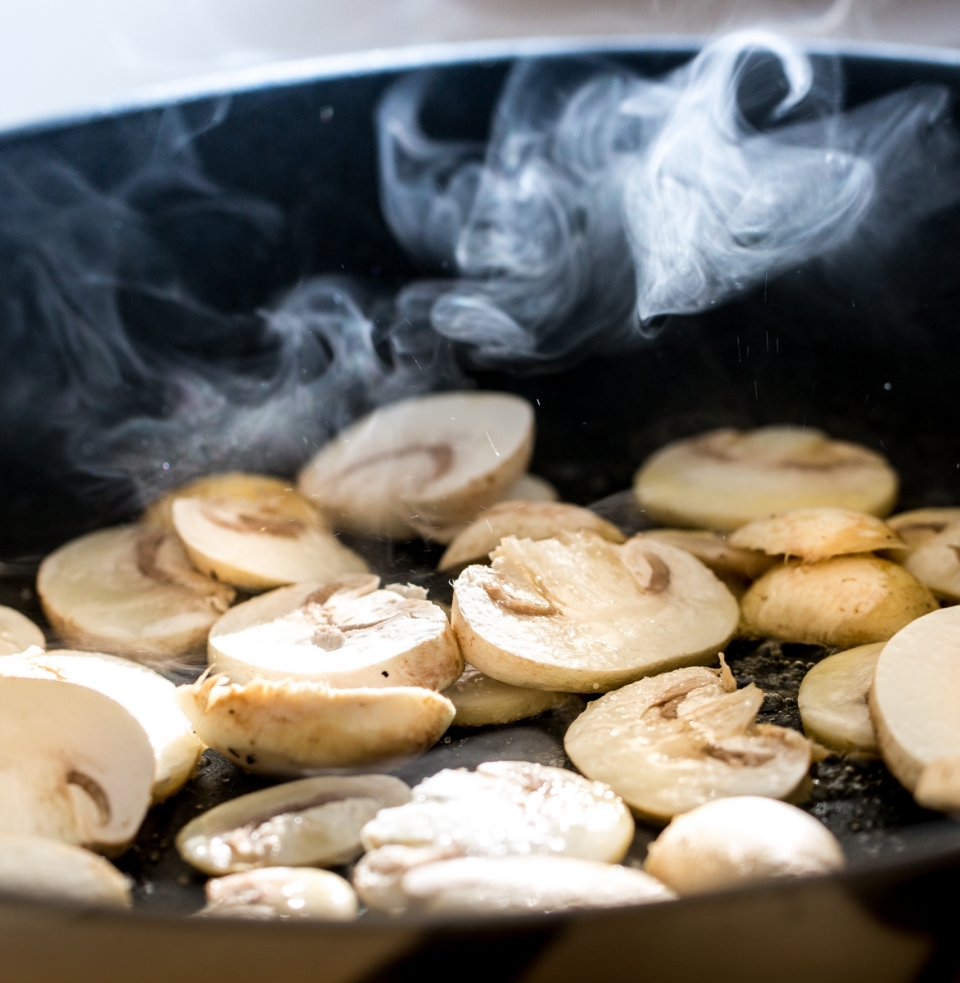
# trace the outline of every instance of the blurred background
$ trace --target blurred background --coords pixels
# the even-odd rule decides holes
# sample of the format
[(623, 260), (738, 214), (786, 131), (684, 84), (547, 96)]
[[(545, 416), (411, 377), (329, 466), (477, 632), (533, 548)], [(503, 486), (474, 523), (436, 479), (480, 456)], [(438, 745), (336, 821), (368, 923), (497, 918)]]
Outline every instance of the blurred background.
[(188, 0), (0, 0), (4, 29), (0, 34), (0, 126), (8, 127), (86, 111), (182, 87), (196, 77), (248, 71), (260, 65), (405, 46), (567, 35), (680, 34), (704, 35), (748, 24), (773, 27), (798, 36), (960, 47), (960, 2), (954, 0), (604, 0)]

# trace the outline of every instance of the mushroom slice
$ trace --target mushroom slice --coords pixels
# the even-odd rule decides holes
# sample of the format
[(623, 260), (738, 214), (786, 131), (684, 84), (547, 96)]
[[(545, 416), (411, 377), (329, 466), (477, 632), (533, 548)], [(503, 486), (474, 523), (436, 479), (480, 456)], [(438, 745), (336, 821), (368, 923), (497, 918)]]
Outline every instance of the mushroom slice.
[(410, 788), (399, 779), (386, 775), (326, 776), (291, 782), (244, 795), (217, 806), (188, 823), (177, 836), (176, 845), (183, 859), (207, 874), (218, 875), (271, 866), (330, 866), (349, 863), (361, 853), (360, 830), (382, 808), (402, 805), (410, 799)]
[(554, 502), (559, 500), (559, 492), (550, 482), (536, 475), (526, 473), (516, 480), (503, 495), (502, 501)]
[(199, 914), (205, 917), (223, 917), (249, 919), (312, 919), (336, 921), (350, 921), (356, 917), (358, 908), (357, 898), (353, 889), (345, 879), (329, 871), (306, 867), (273, 867), (255, 869), (209, 880), (205, 888), (207, 905)]
[(291, 482), (271, 476), (240, 472), (229, 472), (204, 476), (163, 495), (146, 508), (141, 518), (141, 524), (174, 532), (172, 509), (173, 502), (180, 497), (214, 500), (222, 498), (239, 499), (254, 505), (265, 505), (276, 519), (283, 518), (316, 524), (318, 516), (315, 508), (296, 491)]
[(255, 680), (244, 685), (231, 684), (224, 675), (215, 675), (178, 688), (178, 701), (200, 739), (248, 772), (281, 777), (297, 776), (321, 769), (359, 766), (415, 757), (437, 742), (452, 722), (456, 711), (452, 703), (435, 691), (412, 687), (334, 689), (324, 682)]
[(455, 636), (444, 611), (434, 603), (390, 589), (378, 590), (379, 577), (368, 574), (349, 574), (328, 583), (312, 582), (281, 588), (231, 608), (214, 626), (208, 639), (208, 659), (215, 672), (224, 672), (236, 683), (250, 682), (253, 678), (325, 681), (336, 687), (416, 686), (439, 690), (456, 681), (464, 667)]
[(569, 757), (583, 774), (607, 784), (640, 814), (661, 822), (713, 799), (737, 795), (758, 795), (784, 799), (795, 790), (807, 773), (811, 756), (809, 741), (793, 730), (754, 722), (764, 694), (752, 684), (738, 691), (731, 675), (703, 667), (690, 667), (644, 679), (607, 695), (589, 705), (568, 729), (564, 743)]
[(752, 521), (729, 536), (730, 546), (762, 551), (770, 555), (781, 555), (798, 558), (806, 562), (813, 562), (839, 555), (865, 553), (883, 549), (904, 549), (904, 543), (886, 523), (872, 515), (836, 507), (820, 507), (795, 509)]
[(960, 601), (960, 520), (946, 525), (942, 530), (923, 542), (916, 545), (903, 562), (904, 567), (939, 598), (952, 602)]
[(540, 714), (552, 708), (569, 697), (562, 693), (524, 687), (513, 686), (485, 675), (471, 666), (467, 666), (458, 680), (442, 692), (456, 707), (455, 726), (473, 727), (510, 723)]
[(123, 658), (97, 653), (58, 650), (51, 652), (12, 656), (0, 659), (0, 675), (64, 680), (99, 691), (127, 709), (145, 730), (154, 752), (155, 762), (152, 796), (154, 802), (162, 801), (179, 790), (189, 778), (203, 749), (189, 722), (176, 703), (175, 685), (147, 667)]
[(589, 530), (614, 543), (622, 543), (625, 538), (618, 528), (589, 510), (565, 503), (543, 502), (506, 501), (495, 505), (480, 513), (477, 519), (456, 536), (441, 558), (438, 569), (443, 570), (474, 562), (483, 562), (491, 551), (497, 547), (503, 537), (511, 535), (520, 539), (541, 540), (553, 537), (563, 531)]
[(67, 901), (75, 903), (127, 907), (131, 906), (130, 881), (105, 859), (83, 848), (43, 837), (27, 835), (0, 834), (0, 893), (20, 895), (45, 900)]
[(59, 680), (0, 677), (0, 833), (30, 834), (105, 848), (120, 846), (134, 837), (150, 803), (155, 758), (145, 730), (123, 706), (94, 689)]
[(100, 530), (70, 542), (47, 557), (39, 568), (37, 588), (45, 613), (62, 641), (71, 647), (118, 654), (142, 660), (159, 660), (194, 652), (202, 646), (211, 627), (232, 603), (235, 591), (196, 572), (175, 535), (138, 525)]
[(418, 397), (385, 406), (358, 421), (325, 446), (300, 473), (299, 488), (338, 527), (358, 533), (408, 539), (415, 533), (413, 523), (435, 527), (453, 527), (473, 520), (480, 509), (499, 500), (524, 472), (532, 451), (535, 419), (530, 403), (516, 396), (499, 393), (454, 392)]
[(465, 660), (486, 674), (513, 685), (576, 692), (607, 690), (656, 672), (712, 660), (733, 634), (739, 615), (737, 603), (726, 587), (691, 554), (652, 540), (634, 538), (621, 547), (589, 532), (566, 533), (539, 542), (506, 537), (492, 554), (492, 566), (470, 566), (461, 573), (455, 586), (452, 620)]
[(365, 572), (367, 568), (364, 560), (340, 543), (315, 513), (310, 520), (292, 517), (269, 501), (252, 503), (239, 498), (176, 498), (172, 506), (174, 526), (193, 564), (201, 571), (221, 581), (249, 590), (260, 590), (303, 581), (326, 581), (346, 573)]
[(896, 514), (887, 519), (887, 525), (896, 532), (910, 551), (932, 539), (944, 530), (947, 526), (960, 521), (960, 507), (933, 507), (918, 509)]
[(827, 657), (815, 665), (803, 678), (797, 698), (804, 729), (808, 736), (820, 743), (842, 753), (853, 752), (878, 753), (878, 747), (868, 708), (868, 697), (877, 661), (885, 643), (881, 642), (861, 646)]
[(566, 770), (527, 762), (500, 761), (483, 763), (474, 771), (444, 769), (414, 787), (409, 804), (382, 810), (362, 831), (361, 840), (369, 851), (392, 843), (415, 848), (440, 847), (471, 855), (560, 854), (610, 862), (623, 858), (633, 838), (634, 824), (629, 811), (609, 787)]
[(960, 607), (950, 607), (928, 614), (902, 629), (886, 644), (878, 660), (869, 699), (870, 710), (882, 756), (890, 771), (910, 791), (918, 795), (923, 791), (931, 798), (924, 803), (937, 808), (960, 809), (960, 795), (951, 803), (943, 802), (944, 782), (950, 759), (960, 758)]
[(767, 798), (752, 796), (738, 796), (708, 802), (675, 818), (649, 847), (644, 869), (682, 896), (718, 890), (770, 877), (812, 875), (830, 872), (844, 867), (844, 855), (836, 838), (814, 817), (792, 805)]
[(850, 647), (886, 640), (911, 621), (938, 608), (931, 592), (898, 564), (878, 557), (856, 555), (837, 557), (810, 564), (791, 562), (774, 568), (753, 584), (741, 601), (744, 631), (752, 636), (837, 647)]
[(635, 493), (650, 519), (666, 524), (732, 531), (755, 519), (789, 509), (820, 506), (835, 506), (883, 516), (891, 510), (899, 488), (896, 473), (882, 456), (859, 445), (832, 440), (820, 430), (785, 426), (772, 426), (746, 432), (722, 428), (668, 444), (648, 458), (635, 477)]
[(394, 914), (402, 913), (408, 905), (408, 899), (403, 890), (402, 883), (404, 875), (414, 867), (423, 864), (463, 856), (457, 847), (409, 847), (397, 844), (391, 844), (366, 852), (354, 867), (352, 877), (353, 885), (359, 897), (369, 908)]
[(46, 644), (44, 634), (32, 621), (16, 610), (5, 606), (0, 606), (0, 657), (20, 654), (33, 647), (45, 650)]
[(640, 870), (570, 857), (552, 856), (510, 856), (506, 857), (467, 857), (415, 866), (401, 879), (401, 888), (411, 911), (450, 915), (500, 914), (615, 907), (671, 900), (676, 896), (656, 879)]

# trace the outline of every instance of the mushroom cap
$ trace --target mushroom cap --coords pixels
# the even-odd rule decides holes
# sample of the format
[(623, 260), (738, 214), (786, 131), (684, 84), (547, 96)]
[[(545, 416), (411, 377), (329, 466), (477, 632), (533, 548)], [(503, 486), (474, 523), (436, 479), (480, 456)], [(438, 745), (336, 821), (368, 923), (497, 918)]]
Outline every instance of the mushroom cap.
[(223, 674), (178, 687), (177, 700), (200, 739), (248, 772), (289, 778), (328, 768), (352, 767), (415, 757), (437, 742), (455, 717), (454, 704), (435, 691), (412, 687), (334, 689), (324, 682), (255, 680), (243, 685), (232, 684)]
[(512, 535), (520, 539), (540, 540), (550, 538), (563, 531), (589, 530), (614, 543), (622, 543), (625, 538), (618, 528), (587, 509), (565, 503), (553, 502), (503, 501), (481, 512), (477, 519), (460, 532), (451, 543), (441, 558), (438, 569), (443, 570), (474, 562), (483, 562), (491, 551), (497, 547), (504, 536)]
[(290, 782), (244, 795), (215, 807), (186, 824), (177, 835), (176, 844), (182, 857), (201, 871), (216, 875), (269, 866), (329, 866), (348, 863), (361, 853), (360, 830), (382, 808), (401, 805), (410, 800), (410, 788), (399, 779), (386, 775), (356, 776), (322, 776)]
[(250, 502), (240, 498), (180, 498), (173, 500), (172, 511), (174, 526), (193, 564), (201, 571), (221, 581), (250, 590), (261, 590), (307, 580), (326, 581), (345, 573), (366, 572), (367, 566), (359, 556), (341, 544), (314, 512), (310, 521), (287, 514), (284, 507), (276, 508), (269, 502)]
[(40, 836), (0, 834), (0, 893), (21, 895), (46, 900), (57, 900), (85, 904), (131, 907), (130, 881), (105, 859), (83, 848)]
[(651, 673), (711, 660), (733, 635), (739, 616), (738, 604), (725, 586), (691, 554), (658, 542), (635, 537), (621, 547), (585, 531), (536, 542), (507, 536), (493, 554), (492, 566), (469, 566), (460, 575), (455, 586), (452, 620), (465, 660), (488, 675), (513, 685), (574, 692), (606, 691)]
[(0, 676), (0, 832), (39, 835), (70, 842), (109, 848), (126, 843), (134, 837), (150, 805), (155, 757), (145, 730), (123, 706), (96, 690), (65, 681)]
[(235, 591), (196, 572), (175, 535), (136, 525), (99, 530), (71, 541), (45, 558), (38, 571), (37, 588), (45, 613), (62, 641), (71, 647), (112, 653), (140, 659), (160, 659), (193, 652), (204, 643), (209, 629), (233, 600)]
[(322, 448), (301, 472), (298, 487), (338, 527), (360, 533), (406, 539), (415, 531), (411, 521), (444, 528), (471, 521), (480, 509), (500, 499), (526, 469), (533, 447), (534, 415), (529, 402), (509, 394), (486, 392), (456, 392), (427, 395), (397, 402), (377, 410), (353, 424)]
[(207, 906), (200, 914), (206, 917), (256, 919), (312, 919), (336, 921), (348, 921), (356, 918), (358, 906), (355, 891), (345, 879), (329, 871), (305, 867), (273, 867), (256, 869), (212, 879), (206, 885)]
[(4, 606), (0, 606), (0, 657), (23, 653), (32, 647), (36, 647), (42, 650), (47, 646), (42, 630), (29, 619), (14, 609)]
[(934, 595), (948, 602), (960, 601), (960, 520), (945, 524), (940, 531), (921, 541), (916, 541), (908, 556), (903, 561), (904, 568), (932, 591)]
[(226, 673), (237, 684), (256, 678), (325, 681), (339, 688), (360, 687), (415, 686), (441, 690), (457, 679), (464, 668), (456, 638), (443, 609), (428, 600), (407, 597), (393, 589), (378, 590), (379, 578), (368, 574), (349, 574), (328, 583), (314, 581), (281, 588), (233, 607), (213, 626), (208, 641), (208, 660), (214, 671)]
[(736, 796), (708, 802), (674, 818), (649, 847), (644, 869), (681, 895), (724, 889), (745, 882), (780, 876), (799, 876), (826, 873), (844, 866), (844, 854), (835, 837), (814, 817), (792, 805), (773, 799), (755, 796)]
[(960, 507), (928, 507), (895, 514), (887, 519), (887, 525), (896, 532), (909, 550), (913, 549), (931, 539), (951, 524), (960, 521)]
[(147, 732), (155, 757), (153, 801), (160, 802), (179, 790), (188, 780), (203, 749), (189, 722), (176, 703), (176, 686), (153, 670), (130, 660), (104, 654), (65, 650), (0, 658), (0, 676), (58, 679), (95, 689), (125, 707)]
[(898, 475), (881, 455), (855, 444), (832, 440), (819, 430), (786, 426), (772, 426), (746, 432), (723, 428), (670, 443), (647, 458), (635, 477), (635, 493), (650, 519), (663, 524), (732, 531), (753, 520), (789, 509), (820, 506), (837, 506), (881, 516), (888, 514), (897, 497)]
[(904, 544), (897, 534), (883, 521), (869, 514), (836, 507), (819, 507), (795, 509), (755, 520), (740, 528), (729, 537), (730, 546), (762, 551), (770, 555), (781, 555), (798, 558), (806, 562), (813, 562), (839, 555), (865, 553), (883, 549), (904, 549)]

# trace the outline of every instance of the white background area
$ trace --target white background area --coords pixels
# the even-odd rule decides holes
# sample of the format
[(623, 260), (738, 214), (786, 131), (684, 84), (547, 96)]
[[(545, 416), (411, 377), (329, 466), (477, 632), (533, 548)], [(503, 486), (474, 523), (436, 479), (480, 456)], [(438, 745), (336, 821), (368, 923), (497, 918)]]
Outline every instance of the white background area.
[(129, 102), (184, 80), (272, 63), (368, 50), (461, 41), (572, 35), (707, 34), (748, 25), (770, 26), (803, 37), (867, 40), (960, 48), (960, 0), (610, 0), (0, 0), (0, 128)]

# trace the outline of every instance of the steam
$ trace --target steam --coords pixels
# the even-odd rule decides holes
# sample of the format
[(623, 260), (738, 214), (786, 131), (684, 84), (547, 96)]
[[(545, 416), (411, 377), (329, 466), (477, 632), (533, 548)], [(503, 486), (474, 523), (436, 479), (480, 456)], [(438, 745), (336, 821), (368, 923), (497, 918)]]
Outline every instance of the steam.
[[(286, 217), (269, 202), (223, 189), (207, 179), (195, 151), (197, 137), (226, 118), (229, 101), (215, 101), (200, 113), (170, 110), (132, 129), (121, 176), (97, 184), (60, 161), (13, 149), (0, 156), (0, 333), (0, 454), (34, 463), (62, 482), (65, 468), (80, 492), (120, 513), (200, 474), (232, 468), (291, 474), (334, 433), (371, 407), (431, 389), (468, 385), (461, 365), (554, 370), (595, 351), (619, 350), (655, 333), (664, 315), (700, 312), (745, 292), (785, 269), (875, 243), (878, 229), (904, 227), (957, 197), (955, 132), (949, 127), (947, 90), (918, 86), (844, 113), (836, 61), (812, 58), (774, 34), (751, 32), (720, 38), (684, 67), (658, 80), (597, 60), (520, 62), (508, 78), (487, 143), (433, 139), (420, 125), (434, 80), (430, 73), (406, 74), (385, 94), (377, 113), (381, 209), (401, 245), (437, 273), (391, 295), (341, 277), (314, 276), (274, 298), (245, 293), (249, 272), (279, 248)], [(208, 236), (214, 253), (201, 281), (183, 263), (180, 242)]]

